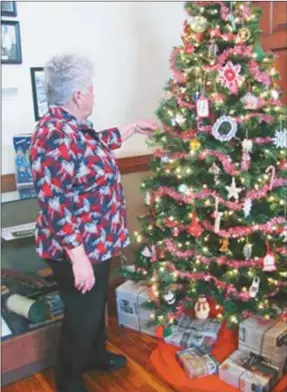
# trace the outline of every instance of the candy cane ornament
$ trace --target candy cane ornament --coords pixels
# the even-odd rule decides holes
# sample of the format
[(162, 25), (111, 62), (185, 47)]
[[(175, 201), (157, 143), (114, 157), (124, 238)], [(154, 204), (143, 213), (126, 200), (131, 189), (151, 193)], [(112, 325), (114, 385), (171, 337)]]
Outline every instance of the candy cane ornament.
[(266, 170), (265, 172), (270, 175), (270, 181), (269, 190), (272, 190), (274, 181), (275, 180), (276, 170), (274, 166), (269, 166)]

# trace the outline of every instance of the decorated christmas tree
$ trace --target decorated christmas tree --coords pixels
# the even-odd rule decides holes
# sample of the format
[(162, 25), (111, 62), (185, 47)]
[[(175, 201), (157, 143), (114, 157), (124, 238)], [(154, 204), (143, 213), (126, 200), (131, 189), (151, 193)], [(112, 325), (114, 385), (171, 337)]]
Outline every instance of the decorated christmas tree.
[(284, 315), (284, 304), (287, 285), (286, 240), (286, 155), (287, 140), (285, 108), (280, 103), (281, 94), (278, 85), (279, 76), (274, 66), (274, 54), (264, 53), (259, 43), (261, 11), (248, 2), (210, 1), (206, 2), (186, 2), (185, 7), (188, 16), (183, 28), (182, 45), (173, 49), (170, 60), (172, 77), (168, 82), (157, 113), (162, 125), (150, 138), (150, 143), (157, 146), (151, 166), (152, 174), (142, 185), (148, 212), (140, 218), (142, 227), (140, 233), (135, 233), (140, 246), (135, 262), (135, 272), (125, 271), (125, 277), (150, 284), (150, 308), (154, 309), (153, 316), (155, 323), (169, 325), (188, 309), (194, 310), (198, 318), (206, 318), (209, 314), (226, 321), (230, 325), (239, 323), (242, 319), (253, 314), (267, 318), (273, 318)]

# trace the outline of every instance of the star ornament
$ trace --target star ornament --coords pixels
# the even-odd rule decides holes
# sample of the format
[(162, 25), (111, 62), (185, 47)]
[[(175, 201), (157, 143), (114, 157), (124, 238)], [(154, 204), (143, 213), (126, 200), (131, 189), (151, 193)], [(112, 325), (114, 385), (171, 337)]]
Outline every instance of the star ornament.
[(238, 94), (239, 88), (243, 81), (243, 79), (240, 75), (241, 67), (239, 64), (235, 65), (230, 61), (228, 61), (225, 66), (220, 68), (219, 71), (219, 78), (221, 82), (222, 85), (230, 90), (230, 92), (234, 94)]
[(242, 188), (236, 186), (235, 178), (233, 176), (232, 181), (232, 182), (230, 186), (226, 186), (225, 188), (227, 189), (228, 193), (228, 199), (234, 198), (237, 202), (239, 198), (239, 194), (242, 190)]

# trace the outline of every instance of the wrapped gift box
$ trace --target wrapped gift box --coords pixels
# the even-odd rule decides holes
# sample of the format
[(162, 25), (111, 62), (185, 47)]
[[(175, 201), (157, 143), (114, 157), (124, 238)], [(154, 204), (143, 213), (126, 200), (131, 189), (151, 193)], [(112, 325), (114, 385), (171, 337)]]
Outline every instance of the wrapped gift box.
[(185, 371), (187, 375), (191, 378), (196, 378), (203, 377), (217, 373), (218, 369), (218, 363), (214, 357), (208, 354), (202, 355), (200, 349), (194, 347), (178, 352), (177, 356), (181, 365)]
[(220, 379), (232, 385), (242, 392), (267, 392), (271, 390), (283, 374), (284, 368), (283, 363), (280, 367), (272, 366), (269, 361), (262, 357), (246, 351), (236, 350), (219, 366), (219, 373)]
[(254, 353), (270, 360), (271, 364), (279, 367), (287, 356), (287, 324), (282, 321), (260, 319), (255, 317), (251, 317), (241, 322), (239, 329), (239, 349)]
[(205, 320), (193, 319), (187, 316), (181, 316), (178, 321), (177, 325), (171, 326), (172, 333), (168, 336), (164, 338), (166, 343), (174, 345), (178, 347), (187, 348), (195, 347), (199, 348), (202, 354), (209, 354), (217, 340), (219, 331), (221, 327), (221, 322), (216, 319), (207, 319)]
[(136, 283), (128, 280), (116, 289), (116, 297), (117, 307), (118, 321), (119, 325), (127, 327), (147, 334), (155, 337), (155, 325), (150, 325), (151, 319), (151, 311), (143, 308), (143, 304), (147, 302), (149, 298), (148, 293), (148, 286), (141, 284)]

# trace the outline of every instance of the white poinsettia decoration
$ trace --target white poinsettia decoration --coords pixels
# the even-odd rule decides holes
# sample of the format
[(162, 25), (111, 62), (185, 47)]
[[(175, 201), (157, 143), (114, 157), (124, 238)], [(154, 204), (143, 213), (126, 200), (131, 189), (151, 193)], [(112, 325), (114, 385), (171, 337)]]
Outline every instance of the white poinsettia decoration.
[(144, 246), (146, 247), (141, 251), (141, 254), (145, 257), (150, 258), (152, 257), (152, 253), (149, 247), (148, 246)]
[(282, 130), (277, 130), (275, 133), (273, 140), (272, 138), (274, 145), (278, 148), (287, 148), (287, 130), (286, 128)]
[(242, 143), (242, 147), (244, 151), (249, 152), (251, 152), (253, 147), (253, 143), (252, 140), (248, 139), (244, 139)]
[(176, 114), (176, 116), (175, 117), (171, 119), (172, 126), (176, 126), (179, 125), (179, 126), (185, 123), (186, 120), (184, 116), (180, 114)]
[(241, 102), (244, 104), (245, 108), (245, 109), (254, 110), (258, 109), (259, 103), (259, 102), (258, 98), (254, 95), (252, 93), (248, 92), (248, 93), (244, 95), (241, 99)]

